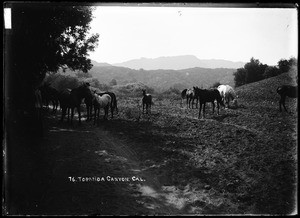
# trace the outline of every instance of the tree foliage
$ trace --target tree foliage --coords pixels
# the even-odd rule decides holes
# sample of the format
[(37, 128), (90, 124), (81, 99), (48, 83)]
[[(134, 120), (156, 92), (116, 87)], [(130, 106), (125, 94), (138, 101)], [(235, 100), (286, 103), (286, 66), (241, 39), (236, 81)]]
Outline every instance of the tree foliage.
[(5, 70), (6, 98), (9, 109), (20, 110), (25, 113), (33, 110), (34, 104), (34, 98), (33, 91), (41, 82), (44, 79), (47, 72), (55, 72), (61, 68), (69, 68), (73, 70), (79, 70), (86, 72), (92, 67), (91, 60), (87, 58), (88, 52), (94, 50), (97, 45), (99, 34), (90, 35), (89, 33), (93, 10), (90, 6), (71, 5), (59, 3), (29, 3), (13, 2), (11, 3), (6, 3), (5, 7), (11, 8), (12, 26), (12, 30), (5, 30), (5, 59), (6, 65)]
[(261, 62), (257, 59), (251, 58), (250, 62), (246, 63), (243, 68), (239, 68), (235, 73), (234, 71), (234, 76), (235, 86), (239, 86), (250, 83), (254, 82), (267, 78), (279, 75), (280, 74), (288, 72), (292, 67), (297, 65), (297, 59), (293, 57), (288, 60), (284, 59), (282, 59), (279, 61), (277, 66), (269, 66), (265, 64), (259, 63)]
[(246, 63), (244, 67), (246, 71), (246, 76), (245, 81), (246, 83), (250, 83), (258, 81), (262, 79), (263, 79), (263, 74), (267, 66), (267, 65), (262, 64), (258, 59), (254, 59), (253, 56), (250, 61), (251, 62)]
[(246, 69), (244, 68), (238, 68), (236, 72), (234, 72), (234, 77), (235, 85), (236, 87), (246, 84)]
[(264, 78), (268, 78), (276, 76), (280, 74), (280, 73), (279, 69), (275, 66), (268, 66), (265, 70), (264, 75), (263, 73)]

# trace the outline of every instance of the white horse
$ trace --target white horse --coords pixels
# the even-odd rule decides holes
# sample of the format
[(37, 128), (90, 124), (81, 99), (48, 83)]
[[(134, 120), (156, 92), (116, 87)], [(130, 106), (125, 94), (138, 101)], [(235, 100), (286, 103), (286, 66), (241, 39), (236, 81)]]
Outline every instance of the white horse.
[(229, 104), (232, 99), (232, 101), (234, 106), (237, 107), (237, 100), (238, 96), (236, 94), (234, 90), (231, 86), (227, 85), (219, 85), (218, 88), (217, 88), (220, 93), (220, 94), (225, 105), (227, 104), (227, 108), (229, 108)]
[(101, 96), (96, 93), (94, 93), (93, 103), (94, 109), (94, 124), (96, 124), (96, 119), (98, 124), (99, 122), (99, 118), (100, 108), (104, 108), (105, 113), (104, 118), (105, 119), (107, 119), (108, 115), (108, 110), (111, 104), (111, 98), (109, 94), (104, 94)]

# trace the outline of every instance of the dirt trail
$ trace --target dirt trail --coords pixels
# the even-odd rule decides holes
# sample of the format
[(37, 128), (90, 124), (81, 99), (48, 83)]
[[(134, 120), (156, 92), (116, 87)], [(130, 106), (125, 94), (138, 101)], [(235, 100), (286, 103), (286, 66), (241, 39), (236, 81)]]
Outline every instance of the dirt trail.
[(44, 172), (43, 179), (45, 184), (42, 187), (40, 199), (37, 199), (36, 210), (35, 214), (76, 214), (125, 215), (178, 214), (179, 210), (167, 200), (162, 192), (162, 186), (154, 175), (144, 167), (147, 160), (140, 160), (139, 155), (136, 151), (132, 150), (128, 144), (132, 142), (112, 134), (105, 129), (105, 125), (97, 127), (85, 122), (80, 126), (76, 123), (72, 126), (66, 123), (60, 123), (48, 118), (49, 126), (42, 144), (45, 156)]

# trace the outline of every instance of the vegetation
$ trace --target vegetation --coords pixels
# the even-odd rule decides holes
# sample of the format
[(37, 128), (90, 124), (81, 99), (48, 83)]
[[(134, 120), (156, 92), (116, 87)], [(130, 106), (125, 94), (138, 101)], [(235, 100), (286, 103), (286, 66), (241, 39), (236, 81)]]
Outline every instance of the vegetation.
[[(89, 25), (92, 19), (92, 8), (87, 6), (70, 6), (66, 4), (36, 3), (7, 3), (5, 7), (11, 7), (12, 12), (13, 28), (5, 39), (5, 44), (7, 53), (6, 60), (7, 66), (5, 70), (6, 92), (6, 99), (10, 100), (6, 102), (7, 110), (13, 116), (17, 114), (22, 119), (26, 116), (32, 114), (34, 109), (34, 89), (42, 82), (45, 77), (47, 72), (55, 72), (61, 69), (69, 68), (73, 70), (79, 70), (86, 72), (92, 67), (91, 62), (87, 57), (87, 53), (94, 50), (97, 45), (99, 34), (89, 35), (90, 26)], [(18, 108), (20, 113), (15, 112)]]
[(262, 80), (268, 78), (276, 76), (280, 74), (288, 72), (292, 67), (293, 66), (297, 65), (297, 60), (293, 57), (288, 60), (282, 59), (279, 61), (277, 66), (269, 66), (265, 64), (259, 63), (261, 62), (257, 59), (251, 58), (250, 62), (246, 63), (243, 68), (239, 68), (235, 73), (234, 71), (234, 76), (235, 86), (237, 87), (246, 84)]

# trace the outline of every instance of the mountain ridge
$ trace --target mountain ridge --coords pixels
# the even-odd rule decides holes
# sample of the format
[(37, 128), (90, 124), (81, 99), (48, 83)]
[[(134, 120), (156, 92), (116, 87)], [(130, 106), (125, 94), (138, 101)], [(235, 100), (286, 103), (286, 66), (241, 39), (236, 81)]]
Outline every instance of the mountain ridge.
[(163, 56), (156, 58), (147, 58), (143, 57), (138, 59), (134, 59), (124, 62), (111, 64), (111, 65), (121, 67), (127, 67), (133, 69), (140, 70), (138, 69), (151, 70), (165, 69), (168, 70), (180, 70), (190, 68), (198, 67), (215, 69), (218, 68), (230, 68), (235, 69), (243, 67), (247, 63), (239, 61), (232, 61), (221, 59), (200, 59), (193, 55), (181, 55), (177, 56)]

